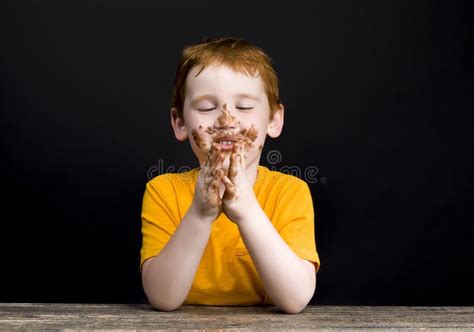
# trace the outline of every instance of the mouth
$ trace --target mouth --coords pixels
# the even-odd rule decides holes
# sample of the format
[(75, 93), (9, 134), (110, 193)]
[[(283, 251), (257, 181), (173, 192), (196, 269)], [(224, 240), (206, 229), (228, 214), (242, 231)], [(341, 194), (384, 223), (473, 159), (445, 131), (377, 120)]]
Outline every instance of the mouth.
[(237, 141), (237, 139), (233, 137), (222, 137), (215, 140), (216, 143), (219, 144), (220, 148), (225, 151), (230, 150), (232, 150), (234, 145)]

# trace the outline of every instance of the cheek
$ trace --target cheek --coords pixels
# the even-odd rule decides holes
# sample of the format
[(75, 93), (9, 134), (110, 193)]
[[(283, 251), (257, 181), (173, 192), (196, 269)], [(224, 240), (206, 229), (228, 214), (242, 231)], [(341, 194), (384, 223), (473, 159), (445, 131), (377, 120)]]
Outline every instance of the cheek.
[(253, 145), (254, 147), (254, 151), (257, 152), (261, 152), (263, 149), (264, 144), (266, 139), (267, 131), (268, 128), (265, 126), (260, 126), (256, 127), (257, 131), (258, 131), (258, 135)]
[(202, 128), (200, 125), (199, 129), (193, 128), (191, 134), (193, 138), (195, 145), (200, 149), (204, 149), (205, 147), (205, 139), (203, 135), (203, 133), (201, 129)]
[(246, 128), (250, 128), (253, 124), (254, 129), (252, 134), (256, 136), (254, 141), (255, 143), (260, 142), (261, 142), (264, 140), (267, 129), (264, 123), (263, 125), (260, 119), (251, 124)]

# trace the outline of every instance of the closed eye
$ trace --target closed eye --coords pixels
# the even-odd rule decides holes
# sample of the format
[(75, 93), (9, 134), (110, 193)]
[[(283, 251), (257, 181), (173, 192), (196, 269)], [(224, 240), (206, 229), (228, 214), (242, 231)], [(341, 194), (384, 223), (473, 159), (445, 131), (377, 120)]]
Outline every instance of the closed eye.
[[(216, 109), (216, 107), (214, 107), (212, 108), (198, 109), (198, 111), (203, 112), (208, 112)], [(251, 110), (255, 107), (236, 107), (236, 109), (241, 110)]]

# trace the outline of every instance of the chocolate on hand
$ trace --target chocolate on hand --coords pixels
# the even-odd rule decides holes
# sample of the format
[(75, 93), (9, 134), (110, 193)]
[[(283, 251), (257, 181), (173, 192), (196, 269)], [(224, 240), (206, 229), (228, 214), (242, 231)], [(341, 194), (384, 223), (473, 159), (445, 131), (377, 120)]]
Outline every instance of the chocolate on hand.
[(224, 156), (219, 145), (214, 143), (211, 147), (206, 160), (199, 173), (197, 186), (200, 194), (200, 207), (205, 210), (207, 209), (218, 208), (221, 204), (220, 189), (220, 185), (225, 174), (224, 170), (222, 168)]
[(239, 141), (234, 144), (230, 158), (230, 162), (227, 177), (224, 178), (224, 182), (227, 184), (223, 199), (227, 201), (227, 200), (238, 199), (237, 194), (237, 184), (239, 181), (239, 177), (243, 176), (246, 168), (245, 165), (244, 145), (247, 143), (243, 141)]

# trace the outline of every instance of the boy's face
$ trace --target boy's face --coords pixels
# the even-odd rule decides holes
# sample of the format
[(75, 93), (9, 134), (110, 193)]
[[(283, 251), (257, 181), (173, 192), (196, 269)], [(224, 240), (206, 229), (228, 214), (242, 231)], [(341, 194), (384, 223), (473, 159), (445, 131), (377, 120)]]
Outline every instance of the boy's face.
[[(223, 168), (228, 169), (229, 159), (232, 149), (232, 140), (242, 140), (247, 142), (246, 161), (247, 167), (258, 165), (261, 153), (267, 134), (273, 137), (279, 136), (283, 123), (283, 105), (279, 107), (272, 120), (269, 119), (270, 113), (270, 108), (262, 79), (258, 76), (256, 77), (237, 72), (225, 65), (213, 65), (207, 67), (196, 77), (199, 68), (194, 67), (187, 76), (185, 88), (185, 98), (183, 108), (183, 119), (178, 118), (172, 113), (172, 121), (177, 139), (181, 140), (190, 139), (192, 149), (203, 166), (212, 143), (218, 142), (226, 154)], [(227, 141), (230, 145), (222, 142)]]

